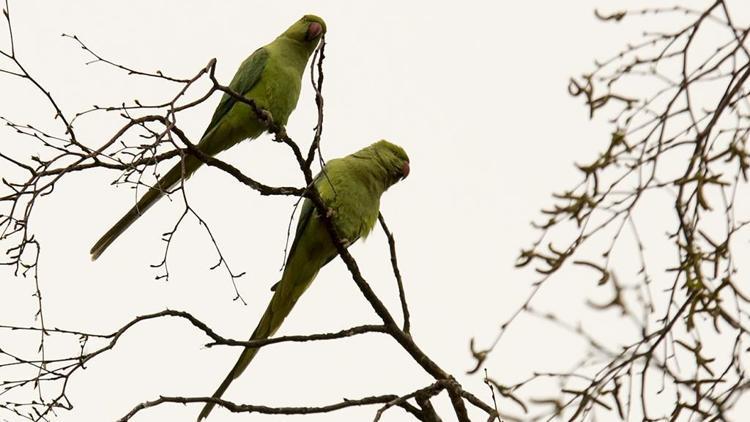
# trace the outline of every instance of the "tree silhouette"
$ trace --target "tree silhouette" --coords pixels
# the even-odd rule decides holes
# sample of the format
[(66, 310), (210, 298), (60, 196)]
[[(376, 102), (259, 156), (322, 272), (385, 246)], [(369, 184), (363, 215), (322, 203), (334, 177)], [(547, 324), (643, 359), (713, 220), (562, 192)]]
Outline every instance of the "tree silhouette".
[[(397, 263), (395, 239), (381, 214), (379, 221), (389, 240), (390, 259), (399, 292), (403, 322), (399, 323), (374, 292), (361, 273), (356, 262), (337, 233), (326, 207), (313, 184), (313, 165), (319, 159), (324, 119), (323, 94), (325, 43), (323, 39), (311, 62), (310, 72), (318, 118), (312, 141), (306, 152), (287, 135), (285, 128), (278, 125), (252, 101), (221, 84), (215, 76), (216, 60), (212, 60), (190, 78), (171, 77), (161, 72), (140, 71), (107, 59), (92, 50), (75, 35), (66, 35), (91, 56), (91, 63), (103, 63), (138, 77), (155, 78), (178, 86), (175, 96), (159, 104), (144, 104), (137, 100), (115, 106), (98, 106), (70, 115), (63, 111), (54, 97), (24, 66), (16, 52), (10, 8), (6, 0), (4, 14), (10, 36), (10, 48), (0, 53), (12, 62), (12, 69), (0, 69), (5, 74), (31, 84), (42, 92), (63, 130), (63, 135), (54, 134), (30, 124), (19, 124), (3, 118), (7, 126), (37, 142), (39, 150), (28, 163), (12, 156), (12, 151), (0, 152), (0, 156), (18, 171), (2, 181), (7, 191), (0, 198), (6, 207), (1, 220), (1, 240), (9, 244), (6, 265), (14, 267), (17, 275), (32, 275), (36, 280), (41, 246), (28, 227), (39, 198), (53, 193), (58, 183), (70, 174), (103, 168), (122, 172), (115, 184), (150, 187), (148, 180), (157, 174), (159, 164), (172, 158), (194, 156), (205, 164), (225, 172), (238, 182), (266, 196), (293, 196), (308, 198), (316, 207), (353, 280), (382, 323), (359, 326), (333, 333), (285, 336), (259, 341), (241, 341), (225, 338), (188, 312), (169, 310), (138, 316), (111, 333), (101, 334), (45, 326), (41, 291), (36, 287), (38, 326), (0, 325), (1, 330), (39, 332), (39, 358), (28, 359), (0, 349), (0, 355), (7, 359), (0, 369), (10, 371), (22, 366), (30, 376), (0, 381), (0, 387), (6, 393), (24, 389), (26, 401), (0, 401), (0, 408), (22, 418), (36, 421), (53, 419), (59, 409), (73, 409), (67, 394), (68, 381), (104, 353), (113, 349), (122, 335), (136, 325), (162, 318), (182, 318), (211, 340), (206, 347), (224, 346), (261, 348), (285, 342), (306, 342), (341, 339), (368, 333), (385, 333), (398, 343), (406, 354), (434, 379), (433, 383), (406, 394), (386, 394), (355, 399), (318, 407), (277, 407), (236, 403), (217, 398), (162, 396), (134, 406), (120, 421), (126, 421), (146, 409), (169, 403), (214, 403), (231, 411), (280, 415), (302, 415), (331, 412), (354, 406), (379, 405), (375, 420), (391, 407), (400, 407), (419, 421), (440, 421), (430, 401), (436, 395), (446, 391), (458, 420), (468, 422), (467, 403), (482, 410), (492, 419), (497, 419), (498, 413), (494, 407), (463, 388), (458, 381), (421, 350), (410, 334), (409, 311)], [(205, 102), (215, 91), (221, 91), (252, 108), (277, 142), (287, 145), (307, 183), (302, 187), (273, 187), (249, 177), (230, 164), (202, 153), (179, 127), (179, 119), (185, 111)], [(224, 268), (232, 282), (243, 275), (231, 271), (206, 221), (190, 206), (184, 184), (166, 193), (182, 200), (184, 208), (173, 229), (164, 235), (165, 245), (158, 278), (169, 278), (169, 253), (172, 237), (188, 215), (194, 216), (206, 230), (219, 258), (213, 269)], [(100, 146), (91, 147), (78, 137), (74, 124), (81, 119), (92, 119), (106, 113), (117, 113), (124, 122), (119, 130)], [(78, 337), (80, 349), (66, 358), (47, 358), (44, 339), (49, 336)], [(195, 99), (187, 91), (198, 82), (208, 79), (210, 86)], [(236, 300), (243, 300), (235, 286)]]
[[(278, 415), (310, 415), (372, 405), (374, 421), (396, 406), (417, 421), (440, 421), (443, 416), (470, 421), (468, 408), (477, 407), (488, 420), (519, 421), (569, 420), (718, 421), (743, 420), (737, 406), (750, 385), (745, 373), (750, 317), (750, 299), (740, 271), (750, 219), (747, 202), (748, 136), (750, 132), (750, 105), (746, 83), (750, 75), (749, 26), (742, 26), (726, 0), (711, 1), (700, 8), (678, 6), (595, 14), (602, 21), (626, 25), (635, 20), (646, 29), (641, 36), (569, 83), (569, 94), (582, 100), (592, 120), (605, 115), (613, 128), (604, 148), (592, 159), (576, 164), (581, 182), (559, 192), (534, 225), (540, 236), (521, 252), (516, 266), (531, 268), (539, 274), (526, 300), (503, 320), (495, 337), (471, 339), (472, 373), (484, 377), (488, 389), (471, 392), (421, 348), (411, 334), (409, 304), (399, 268), (396, 239), (381, 214), (379, 224), (387, 238), (390, 260), (401, 309), (391, 311), (377, 296), (338, 235), (313, 184), (313, 169), (323, 163), (325, 39), (311, 60), (310, 75), (318, 121), (306, 149), (254, 104), (222, 84), (215, 75), (216, 59), (186, 78), (136, 69), (94, 51), (76, 35), (63, 35), (91, 60), (134, 77), (155, 80), (172, 85), (174, 95), (155, 104), (135, 100), (73, 112), (66, 111), (50, 89), (27, 68), (17, 52), (9, 0), (2, 8), (10, 44), (1, 48), (0, 76), (34, 88), (54, 114), (52, 121), (21, 123), (0, 116), (6, 127), (30, 142), (22, 148), (4, 143), (0, 147), (3, 170), (0, 198), (0, 244), (6, 252), (0, 264), (34, 283), (36, 324), (29, 326), (0, 323), (0, 331), (11, 336), (36, 336), (38, 353), (22, 357), (0, 343), (0, 416), (40, 421), (53, 420), (74, 406), (68, 398), (68, 383), (117, 347), (119, 339), (133, 328), (165, 319), (181, 320), (207, 339), (206, 347), (266, 347), (289, 342), (345, 341), (353, 336), (379, 334), (396, 341), (401, 351), (430, 376), (430, 382), (408, 392), (390, 392), (315, 406), (274, 406), (240, 403), (203, 396), (159, 396), (133, 406), (120, 420), (126, 421), (157, 406), (212, 402), (232, 412)], [(114, 183), (137, 189), (150, 188), (165, 160), (181, 160), (190, 155), (231, 177), (238, 184), (272, 200), (281, 195), (308, 199), (316, 206), (353, 281), (379, 319), (378, 323), (350, 327), (339, 331), (244, 341), (228, 338), (187, 311), (169, 309), (135, 317), (108, 333), (96, 333), (47, 325), (38, 266), (43, 249), (30, 224), (44, 196), (55, 195), (56, 186), (73, 175), (104, 169), (119, 175)], [(186, 113), (220, 91), (256, 110), (275, 142), (288, 149), (305, 186), (273, 186), (250, 176), (227, 162), (201, 153), (182, 129)], [(507, 344), (503, 336), (523, 318), (539, 318), (585, 344), (587, 351), (564, 372), (533, 371), (524, 379), (510, 379), (492, 368), (493, 359)], [(216, 254), (215, 270), (224, 272), (235, 291), (235, 300), (244, 301), (234, 282), (245, 274), (233, 271), (207, 221), (191, 205), (182, 183), (167, 194), (181, 204), (183, 211), (166, 234), (157, 278), (169, 279), (171, 241), (187, 219), (198, 220)], [(571, 289), (583, 289), (577, 278), (595, 281), (579, 321), (537, 304), (538, 295), (556, 279)], [(106, 117), (120, 118), (120, 128), (95, 145), (78, 134), (78, 122)], [(50, 337), (78, 344), (64, 357), (47, 353)], [(431, 400), (444, 393), (449, 397), (453, 415), (439, 415)]]

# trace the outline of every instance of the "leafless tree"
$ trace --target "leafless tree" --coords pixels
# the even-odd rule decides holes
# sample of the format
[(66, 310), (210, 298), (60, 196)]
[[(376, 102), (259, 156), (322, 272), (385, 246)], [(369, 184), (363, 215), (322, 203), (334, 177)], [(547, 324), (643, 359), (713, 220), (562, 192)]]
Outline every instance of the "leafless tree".
[[(73, 173), (105, 168), (120, 174), (117, 184), (148, 188), (163, 161), (192, 155), (261, 195), (309, 198), (321, 212), (326, 209), (312, 183), (313, 167), (320, 159), (324, 117), (323, 93), (325, 41), (316, 53), (309, 69), (319, 117), (313, 138), (305, 151), (270, 119), (263, 120), (276, 141), (290, 149), (307, 186), (269, 186), (221, 160), (202, 154), (179, 126), (181, 115), (220, 90), (262, 114), (254, 104), (220, 83), (215, 76), (216, 60), (186, 78), (134, 69), (99, 55), (74, 35), (68, 37), (96, 62), (111, 66), (136, 77), (152, 78), (174, 85), (175, 95), (159, 104), (125, 103), (70, 113), (61, 109), (51, 90), (25, 68), (15, 51), (11, 14), (6, 0), (4, 14), (11, 43), (0, 53), (10, 64), (0, 74), (36, 88), (53, 112), (56, 131), (39, 129), (48, 125), (22, 124), (2, 118), (7, 127), (34, 142), (34, 157), (27, 159), (2, 146), (0, 156), (7, 166), (0, 196), (0, 241), (7, 252), (2, 264), (31, 280), (36, 289), (36, 326), (0, 325), (0, 330), (38, 335), (39, 351), (36, 356), (17, 356), (0, 346), (0, 411), (24, 419), (44, 422), (73, 407), (66, 394), (67, 382), (115, 346), (122, 335), (134, 326), (165, 318), (182, 319), (208, 338), (207, 347), (270, 347), (277, 343), (339, 340), (362, 334), (386, 334), (435, 381), (415, 391), (382, 394), (313, 407), (275, 407), (202, 397), (160, 396), (136, 405), (120, 421), (159, 405), (213, 402), (233, 412), (298, 415), (332, 412), (354, 406), (378, 406), (372, 415), (376, 421), (393, 406), (420, 421), (441, 421), (430, 400), (442, 393), (448, 394), (457, 420), (468, 421), (467, 403), (482, 410), (489, 420), (526, 421), (557, 420), (730, 421), (743, 420), (735, 409), (750, 385), (745, 374), (750, 307), (737, 256), (747, 241), (747, 139), (750, 128), (750, 105), (746, 83), (750, 73), (750, 54), (746, 44), (750, 27), (738, 24), (733, 3), (723, 0), (706, 3), (705, 7), (679, 6), (595, 14), (602, 21), (648, 28), (641, 36), (610, 57), (596, 63), (591, 71), (570, 80), (569, 94), (582, 99), (592, 119), (606, 114), (613, 130), (605, 148), (594, 159), (577, 165), (582, 181), (554, 195), (554, 203), (542, 211), (538, 239), (520, 252), (518, 267), (532, 267), (540, 274), (527, 300), (501, 323), (496, 338), (471, 340), (475, 374), (485, 377), (489, 390), (471, 393), (424, 352), (410, 335), (409, 310), (398, 266), (395, 239), (381, 215), (380, 224), (388, 239), (392, 267), (401, 305), (399, 320), (375, 294), (326, 217), (325, 224), (351, 277), (380, 319), (380, 324), (356, 326), (338, 332), (286, 336), (251, 342), (226, 338), (188, 312), (168, 310), (135, 317), (109, 334), (47, 327), (37, 269), (42, 248), (30, 228), (38, 198), (54, 193), (57, 182)], [(540, 318), (586, 344), (587, 351), (564, 372), (533, 371), (527, 378), (513, 380), (492, 369), (493, 355), (506, 346), (502, 336), (522, 318)], [(581, 275), (592, 274), (596, 286), (581, 320), (570, 320), (553, 310), (538, 306), (534, 299), (555, 279), (579, 290)], [(232, 283), (243, 274), (232, 271), (206, 221), (192, 208), (182, 185), (168, 193), (183, 203), (183, 212), (165, 238), (164, 254), (159, 267), (161, 277), (169, 277), (169, 247), (173, 236), (187, 216), (199, 219), (217, 253), (216, 269), (224, 271)], [(81, 119), (95, 119), (104, 114), (119, 114), (123, 125), (102, 145), (94, 147), (76, 134), (75, 123)], [(78, 338), (80, 347), (67, 358), (47, 358), (44, 341), (53, 336)], [(591, 322), (599, 317), (615, 321), (622, 336), (616, 339), (600, 334)], [(671, 223), (654, 233), (642, 222), (661, 212)], [(617, 259), (626, 254), (639, 262), (634, 272)], [(3, 375), (22, 368), (29, 376), (11, 379)], [(191, 94), (199, 81), (210, 83), (199, 95)], [(671, 262), (664, 262), (664, 247), (672, 252)], [(9, 391), (26, 400), (6, 400)], [(610, 296), (601, 302), (602, 290)]]
[[(687, 5), (595, 14), (601, 21), (671, 29), (645, 30), (639, 40), (630, 43), (609, 58), (596, 62), (593, 70), (569, 81), (569, 94), (583, 99), (592, 119), (606, 113), (613, 131), (605, 149), (594, 159), (578, 166), (581, 182), (554, 195), (555, 203), (542, 211), (538, 239), (520, 252), (517, 267), (533, 266), (540, 276), (526, 302), (501, 324), (497, 337), (483, 349), (476, 340), (471, 343), (477, 371), (503, 346), (502, 337), (518, 318), (542, 318), (587, 344), (588, 351), (566, 371), (554, 373), (535, 371), (524, 380), (507, 380), (499, 373), (490, 379), (501, 395), (500, 409), (518, 409), (508, 420), (549, 420), (738, 421), (747, 419), (734, 410), (750, 386), (746, 373), (750, 312), (746, 275), (739, 271), (745, 257), (749, 216), (746, 204), (750, 110), (747, 83), (750, 72), (750, 55), (747, 38), (750, 28), (736, 23), (736, 12), (744, 3), (715, 0), (696, 10)], [(566, 320), (554, 310), (535, 306), (535, 297), (555, 278), (576, 290), (580, 284), (569, 277), (571, 266), (589, 270), (599, 287), (588, 295), (601, 297), (601, 290), (609, 290), (609, 300), (589, 300), (586, 316), (577, 321)], [(614, 340), (594, 330), (592, 322), (613, 316), (620, 336)], [(663, 213), (668, 222), (655, 233), (644, 233), (644, 222)], [(615, 255), (637, 257), (638, 269), (629, 271)], [(538, 386), (551, 380), (557, 387), (541, 394)]]
[[(313, 407), (279, 407), (237, 403), (210, 397), (184, 397), (160, 396), (135, 406), (119, 420), (126, 421), (150, 408), (170, 403), (214, 403), (233, 412), (291, 415), (324, 413), (352, 407), (377, 405), (373, 420), (377, 420), (390, 408), (399, 407), (419, 421), (441, 421), (429, 400), (445, 391), (459, 421), (468, 421), (467, 404), (481, 409), (491, 421), (498, 418), (498, 409), (463, 388), (459, 382), (422, 351), (410, 334), (409, 312), (397, 262), (395, 240), (381, 214), (379, 221), (388, 238), (393, 270), (401, 301), (402, 323), (398, 321), (376, 295), (361, 273), (355, 260), (342, 242), (313, 183), (313, 166), (320, 157), (324, 118), (323, 95), (325, 39), (321, 43), (311, 62), (310, 72), (318, 118), (313, 138), (305, 151), (250, 100), (222, 85), (215, 76), (216, 60), (212, 60), (190, 78), (173, 77), (160, 72), (145, 72), (114, 62), (93, 51), (75, 35), (66, 35), (96, 62), (115, 67), (135, 77), (153, 78), (175, 85), (175, 95), (159, 104), (125, 103), (116, 106), (96, 107), (72, 114), (62, 109), (52, 92), (26, 68), (17, 55), (10, 6), (7, 0), (3, 12), (10, 40), (10, 46), (0, 53), (11, 65), (0, 70), (3, 75), (35, 87), (53, 110), (57, 130), (43, 130), (33, 124), (22, 124), (2, 118), (7, 127), (35, 142), (35, 151), (30, 160), (25, 159), (12, 148), (0, 148), (0, 158), (11, 168), (3, 177), (2, 209), (0, 219), (0, 239), (7, 252), (3, 265), (14, 268), (17, 276), (28, 276), (36, 280), (37, 322), (35, 326), (0, 325), (0, 331), (39, 333), (39, 355), (34, 357), (18, 356), (0, 346), (0, 413), (38, 422), (52, 420), (63, 410), (74, 407), (67, 394), (68, 382), (100, 356), (116, 347), (120, 337), (134, 326), (165, 318), (180, 318), (195, 327), (198, 333), (208, 337), (208, 346), (267, 347), (277, 343), (334, 340), (370, 333), (385, 334), (397, 342), (408, 356), (434, 379), (433, 383), (407, 393), (388, 393)], [(72, 173), (104, 168), (121, 173), (116, 184), (149, 187), (162, 162), (177, 157), (181, 160), (190, 155), (232, 176), (237, 182), (266, 196), (293, 196), (309, 198), (319, 210), (326, 227), (359, 290), (381, 320), (381, 324), (357, 326), (339, 332), (278, 337), (260, 341), (239, 341), (224, 337), (188, 312), (169, 310), (138, 316), (110, 333), (91, 333), (73, 329), (52, 329), (45, 324), (42, 297), (37, 278), (41, 246), (30, 229), (39, 198), (53, 194), (58, 183)], [(224, 92), (254, 110), (277, 142), (287, 146), (305, 180), (306, 187), (270, 186), (249, 177), (232, 165), (199, 151), (178, 125), (183, 112), (205, 101), (217, 91)], [(208, 233), (218, 255), (218, 261), (214, 268), (225, 270), (233, 283), (240, 275), (230, 269), (209, 227), (189, 204), (181, 184), (168, 195), (182, 199), (184, 211), (165, 238), (164, 256), (159, 266), (163, 277), (168, 277), (169, 249), (173, 235), (188, 215), (196, 217)], [(101, 145), (94, 146), (77, 135), (75, 124), (82, 119), (94, 119), (106, 113), (117, 113), (122, 120), (122, 126)], [(49, 358), (45, 353), (45, 340), (52, 336), (74, 337), (81, 346), (66, 358)], [(188, 95), (188, 89), (207, 79), (210, 86), (197, 97)], [(2, 399), (12, 392), (23, 400)], [(9, 376), (20, 372), (31, 375), (13, 378)], [(491, 397), (486, 389), (483, 396)]]

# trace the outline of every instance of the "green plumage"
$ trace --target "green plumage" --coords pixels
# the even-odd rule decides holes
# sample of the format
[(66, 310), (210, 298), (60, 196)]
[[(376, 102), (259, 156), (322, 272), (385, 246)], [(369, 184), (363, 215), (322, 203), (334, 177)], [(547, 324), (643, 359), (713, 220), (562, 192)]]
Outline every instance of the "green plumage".
[[(302, 76), (310, 56), (326, 30), (325, 23), (318, 17), (307, 14), (271, 43), (257, 50), (241, 64), (229, 86), (234, 91), (255, 102), (258, 108), (270, 113), (276, 124), (285, 125), (299, 98)], [(227, 149), (243, 140), (256, 138), (266, 130), (266, 126), (259, 120), (251, 107), (225, 94), (216, 109), (210, 123), (197, 146), (203, 153), (212, 156)], [(189, 155), (183, 164), (178, 163), (157, 181), (156, 185), (148, 190), (132, 209), (127, 212), (91, 249), (92, 259), (96, 259), (109, 245), (152, 205), (163, 196), (165, 191), (175, 186), (182, 179), (190, 176), (203, 164), (197, 159)]]
[[(376, 223), (379, 211), (380, 196), (391, 186), (409, 174), (409, 160), (404, 150), (398, 146), (383, 140), (346, 157), (329, 161), (324, 171), (316, 177), (315, 184), (339, 234), (346, 243), (350, 244), (368, 235)], [(307, 198), (303, 203), (294, 239), (281, 280), (276, 286), (273, 297), (250, 339), (266, 339), (274, 334), (302, 294), (309, 286), (321, 268), (336, 256), (336, 249), (314, 205)], [(248, 348), (243, 351), (235, 365), (212, 397), (221, 397), (233, 380), (241, 374), (255, 356), (257, 349)], [(210, 403), (205, 405), (199, 416), (199, 421), (207, 416), (214, 405)]]

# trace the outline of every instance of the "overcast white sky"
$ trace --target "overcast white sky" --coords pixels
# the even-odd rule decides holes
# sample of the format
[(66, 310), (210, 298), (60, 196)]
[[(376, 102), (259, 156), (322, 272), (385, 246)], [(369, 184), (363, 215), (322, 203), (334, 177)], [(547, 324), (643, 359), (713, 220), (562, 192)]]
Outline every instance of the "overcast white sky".
[[(327, 20), (324, 153), (327, 158), (345, 155), (384, 137), (403, 146), (411, 156), (411, 176), (383, 195), (382, 210), (397, 238), (400, 262), (411, 310), (414, 338), (424, 351), (478, 396), (490, 400), (481, 377), (463, 375), (473, 364), (467, 345), (472, 336), (485, 346), (494, 338), (499, 322), (521, 304), (536, 276), (512, 268), (518, 252), (537, 236), (528, 224), (549, 201), (550, 193), (572, 185), (579, 177), (572, 163), (589, 160), (608, 143), (609, 126), (602, 119), (591, 122), (581, 101), (567, 96), (568, 77), (590, 70), (594, 58), (605, 56), (641, 30), (638, 26), (606, 25), (594, 19), (593, 8), (629, 2), (580, 1), (347, 2), (325, 1), (133, 1), (129, 2), (10, 0), (18, 54), (31, 73), (50, 89), (66, 112), (137, 99), (146, 102), (170, 98), (175, 86), (127, 75), (103, 64), (83, 65), (90, 58), (62, 33), (76, 34), (98, 53), (134, 68), (190, 77), (215, 56), (220, 80), (228, 81), (244, 58), (308, 12)], [(110, 186), (117, 172), (86, 172), (69, 177), (38, 205), (32, 228), (43, 246), (40, 273), (48, 326), (109, 333), (134, 316), (169, 308), (189, 311), (225, 336), (243, 339), (251, 332), (271, 295), (269, 287), (278, 280), (292, 198), (261, 197), (214, 169), (202, 169), (189, 182), (188, 195), (194, 207), (209, 224), (235, 272), (247, 271), (238, 286), (248, 306), (232, 301), (233, 289), (224, 271), (208, 271), (217, 258), (202, 228), (191, 219), (174, 238), (169, 282), (154, 280), (164, 247), (159, 235), (171, 228), (182, 209), (181, 203), (162, 200), (95, 262), (89, 260), (89, 247), (133, 202), (132, 190)], [(109, 421), (121, 417), (137, 403), (164, 395), (201, 396), (211, 394), (236, 360), (238, 348), (204, 348), (207, 339), (182, 321), (163, 320), (132, 329), (117, 346), (72, 378), (68, 393), (76, 409), (58, 414), (61, 421)], [(365, 335), (343, 341), (266, 347), (224, 397), (240, 403), (279, 405), (320, 405), (372, 394), (406, 393), (430, 382), (429, 377), (386, 336)], [(338, 259), (324, 268), (278, 334), (324, 332), (378, 321)], [(570, 362), (582, 349), (557, 331), (542, 332), (530, 321), (512, 334), (488, 362), (489, 374), (510, 382), (527, 375), (530, 363)], [(220, 156), (252, 176), (273, 185), (302, 183), (287, 149), (264, 138), (237, 146)], [(369, 239), (350, 248), (367, 278), (396, 316), (400, 314), (384, 236), (378, 229)], [(19, 80), (0, 75), (0, 116), (52, 128), (51, 111), (37, 92)], [(0, 322), (30, 324), (33, 316), (32, 283), (1, 268)], [(316, 111), (306, 74), (301, 99), (287, 129), (291, 137), (306, 146), (311, 138)], [(92, 147), (109, 139), (119, 121), (95, 116), (78, 124), (79, 136)], [(140, 413), (136, 421), (193, 420), (200, 406), (165, 405)], [(180, 126), (195, 139), (201, 134), (219, 97), (181, 116)], [(371, 407), (305, 418), (312, 421), (368, 420), (375, 412)], [(272, 420), (262, 416), (233, 415), (217, 408), (209, 421)], [(35, 345), (2, 338), (1, 347), (31, 354)], [(540, 301), (579, 300), (555, 288)], [(401, 409), (387, 412), (384, 421), (404, 420)], [(20, 141), (8, 130), (1, 132), (4, 145)]]

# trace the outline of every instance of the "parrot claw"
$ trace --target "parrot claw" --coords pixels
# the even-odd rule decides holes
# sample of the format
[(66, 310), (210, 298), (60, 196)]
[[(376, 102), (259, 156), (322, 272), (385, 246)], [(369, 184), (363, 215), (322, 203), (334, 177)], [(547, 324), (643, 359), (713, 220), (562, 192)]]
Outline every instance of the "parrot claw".
[(267, 110), (263, 109), (260, 109), (258, 115), (261, 121), (270, 126), (273, 122), (273, 116), (271, 112)]
[(332, 208), (327, 208), (326, 217), (327, 218), (329, 219), (334, 217), (336, 214), (336, 210), (335, 210)]
[(283, 140), (287, 138), (287, 135), (286, 130), (284, 127), (280, 127), (278, 132), (275, 138), (273, 139), (276, 140), (278, 142), (283, 142)]

